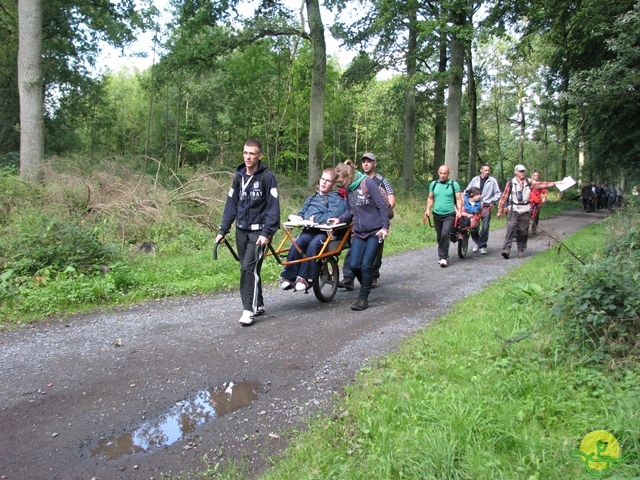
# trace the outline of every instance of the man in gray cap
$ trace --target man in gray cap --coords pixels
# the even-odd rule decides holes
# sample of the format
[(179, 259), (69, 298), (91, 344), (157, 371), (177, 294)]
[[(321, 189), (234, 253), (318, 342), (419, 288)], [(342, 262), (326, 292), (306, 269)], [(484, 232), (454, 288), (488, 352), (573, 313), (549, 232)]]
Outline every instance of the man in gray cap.
[(531, 190), (549, 188), (555, 186), (557, 182), (542, 182), (531, 179), (527, 179), (525, 174), (526, 168), (521, 164), (517, 164), (514, 169), (515, 176), (507, 182), (499, 202), (497, 215), (498, 219), (506, 208), (507, 220), (507, 229), (501, 255), (505, 259), (509, 259), (513, 238), (515, 235), (518, 253), (518, 258), (523, 258), (527, 245), (529, 224), (531, 215), (530, 198)]
[[(395, 193), (390, 183), (386, 178), (376, 171), (377, 159), (373, 153), (369, 152), (362, 155), (360, 162), (363, 172), (373, 180), (377, 184), (380, 189), (385, 191), (390, 209), (390, 219), (393, 215), (392, 211), (395, 206)], [(339, 282), (339, 286), (348, 290), (353, 290), (355, 275), (349, 267), (350, 250), (348, 250), (343, 265), (343, 280)], [(376, 288), (378, 285), (378, 280), (380, 276), (380, 269), (382, 262), (383, 245), (382, 244), (374, 262), (373, 271), (373, 279), (371, 288)]]

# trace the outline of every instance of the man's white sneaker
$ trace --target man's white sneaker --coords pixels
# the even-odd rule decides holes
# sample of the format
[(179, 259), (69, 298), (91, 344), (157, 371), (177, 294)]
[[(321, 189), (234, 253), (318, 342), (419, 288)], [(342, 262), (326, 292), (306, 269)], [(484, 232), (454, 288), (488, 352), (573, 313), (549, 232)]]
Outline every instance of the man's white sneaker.
[(295, 285), (295, 290), (298, 291), (306, 291), (308, 288), (308, 283), (305, 279), (301, 277), (297, 277)]
[(439, 262), (440, 267), (444, 268), (448, 266), (448, 262), (447, 259), (440, 259)]
[(473, 253), (478, 252), (479, 248), (476, 244), (472, 249), (472, 251), (475, 252)]
[(280, 289), (283, 290), (289, 290), (293, 288), (294, 286), (294, 282), (292, 282), (284, 278), (280, 278)]
[(259, 306), (258, 306), (255, 313), (254, 312), (254, 317), (262, 315), (266, 313), (266, 307), (263, 305)]
[(248, 326), (253, 324), (254, 318), (254, 313), (248, 310), (243, 310), (243, 313), (239, 321), (240, 324), (244, 326)]
[(486, 247), (485, 249), (484, 247), (479, 249), (479, 253), (482, 255), (486, 255), (487, 253)]

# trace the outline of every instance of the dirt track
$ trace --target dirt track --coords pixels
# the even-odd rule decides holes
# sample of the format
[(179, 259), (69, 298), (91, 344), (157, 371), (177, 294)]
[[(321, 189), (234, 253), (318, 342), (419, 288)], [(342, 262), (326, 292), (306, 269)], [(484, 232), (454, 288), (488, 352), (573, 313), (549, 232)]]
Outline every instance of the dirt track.
[[(72, 479), (159, 478), (163, 475), (202, 470), (204, 453), (213, 464), (221, 457), (242, 458), (259, 471), (265, 466), (265, 456), (285, 448), (291, 427), (299, 427), (304, 418), (331, 406), (332, 396), (352, 381), (356, 372), (375, 356), (394, 350), (400, 340), (444, 313), (452, 304), (528, 260), (512, 258), (506, 262), (499, 254), (505, 230), (492, 231), (487, 257), (470, 253), (464, 261), (457, 258), (452, 246), (450, 267), (442, 270), (437, 264), (436, 247), (385, 257), (379, 287), (371, 293), (369, 310), (355, 313), (349, 308), (355, 293), (340, 290), (333, 301), (323, 305), (311, 294), (282, 292), (272, 286), (264, 293), (268, 313), (247, 329), (237, 323), (241, 308), (237, 292), (147, 303), (126, 310), (73, 318), (59, 323), (41, 324), (0, 335), (0, 479)], [(541, 222), (539, 227), (564, 238), (605, 215), (600, 212), (586, 214), (577, 209)], [(539, 234), (530, 238), (528, 256), (549, 248), (551, 239)], [(469, 283), (470, 272), (476, 283)]]

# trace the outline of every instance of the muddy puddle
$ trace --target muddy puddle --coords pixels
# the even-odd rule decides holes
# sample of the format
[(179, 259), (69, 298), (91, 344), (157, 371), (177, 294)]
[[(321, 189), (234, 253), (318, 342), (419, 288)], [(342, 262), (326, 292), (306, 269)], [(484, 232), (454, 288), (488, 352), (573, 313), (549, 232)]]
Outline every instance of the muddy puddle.
[(179, 402), (166, 413), (155, 419), (141, 424), (132, 431), (102, 439), (90, 450), (91, 456), (112, 460), (139, 453), (149, 453), (161, 447), (167, 446), (184, 439), (202, 425), (249, 405), (263, 392), (263, 385), (258, 382), (242, 382), (238, 383), (228, 382), (208, 389), (199, 391), (185, 400)]

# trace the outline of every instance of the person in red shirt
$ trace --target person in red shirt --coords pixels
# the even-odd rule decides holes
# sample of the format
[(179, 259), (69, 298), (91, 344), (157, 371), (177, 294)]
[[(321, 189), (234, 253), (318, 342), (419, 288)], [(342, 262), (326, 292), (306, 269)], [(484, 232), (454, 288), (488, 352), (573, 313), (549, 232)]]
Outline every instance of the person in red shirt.
[[(531, 210), (531, 219), (530, 234), (536, 234), (539, 221), (540, 212), (542, 205), (546, 202), (547, 196), (547, 189), (546, 188), (542, 189), (535, 189), (531, 190), (529, 201), (530, 206)], [(538, 182), (540, 175), (538, 171), (533, 171), (531, 179)]]

